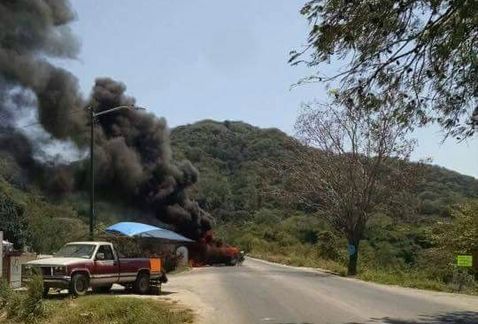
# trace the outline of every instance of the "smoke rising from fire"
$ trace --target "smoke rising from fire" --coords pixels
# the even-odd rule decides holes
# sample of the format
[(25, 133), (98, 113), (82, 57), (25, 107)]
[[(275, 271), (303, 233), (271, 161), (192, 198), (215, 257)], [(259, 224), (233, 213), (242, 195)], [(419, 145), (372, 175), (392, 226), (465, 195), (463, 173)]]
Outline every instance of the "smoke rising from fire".
[[(200, 208), (197, 203), (188, 198), (186, 190), (198, 180), (198, 173), (188, 160), (177, 164), (173, 163), (168, 130), (165, 119), (156, 117), (149, 113), (123, 110), (113, 114), (102, 115), (97, 122), (102, 127), (96, 128), (97, 150), (95, 156), (97, 163), (97, 173), (96, 178), (104, 186), (111, 186), (128, 194), (133, 195), (140, 205), (155, 213), (156, 217), (165, 222), (175, 224), (179, 231), (193, 238), (199, 238), (203, 233), (211, 228), (211, 217)], [(135, 99), (125, 95), (126, 86), (109, 78), (101, 78), (96, 80), (89, 104), (98, 112), (114, 107), (124, 105), (134, 105)]]
[[(0, 0), (0, 150), (13, 157), (26, 173), (34, 167), (49, 175), (47, 187), (55, 193), (80, 189), (73, 183), (73, 174), (77, 168), (84, 168), (85, 163), (70, 164), (73, 152), (83, 152), (89, 139), (87, 106), (91, 106), (97, 112), (121, 105), (134, 105), (135, 99), (125, 94), (126, 88), (124, 84), (108, 78), (97, 79), (89, 98), (85, 100), (80, 94), (76, 77), (69, 72), (51, 64), (49, 58), (75, 58), (79, 49), (79, 43), (68, 26), (75, 16), (67, 0)], [(186, 190), (198, 180), (198, 171), (187, 161), (177, 163), (173, 161), (166, 121), (149, 113), (130, 111), (118, 111), (97, 117), (95, 131), (95, 178), (98, 186), (116, 196), (128, 197), (140, 209), (153, 214), (160, 220), (175, 225), (177, 230), (195, 240), (211, 228), (211, 217), (189, 198)], [(39, 120), (36, 133), (21, 128), (20, 115)], [(44, 164), (55, 159), (55, 152), (59, 154), (55, 163)], [(70, 159), (64, 159), (65, 148)]]

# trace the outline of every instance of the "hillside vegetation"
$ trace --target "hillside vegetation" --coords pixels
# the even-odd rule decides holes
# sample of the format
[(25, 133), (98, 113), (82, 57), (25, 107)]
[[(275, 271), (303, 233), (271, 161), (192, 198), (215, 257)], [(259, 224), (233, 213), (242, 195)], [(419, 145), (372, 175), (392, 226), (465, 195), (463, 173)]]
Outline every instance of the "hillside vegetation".
[[(289, 136), (277, 129), (262, 129), (242, 122), (220, 121), (204, 120), (191, 125), (180, 126), (172, 130), (171, 139), (176, 160), (189, 159), (200, 172), (200, 181), (194, 192), (202, 206), (213, 212), (220, 220), (243, 221), (250, 217), (250, 213), (265, 208), (278, 207), (278, 202), (270, 197), (265, 197), (264, 189), (277, 184), (275, 179), (266, 177), (273, 174), (270, 169), (274, 166), (274, 162), (293, 157), (293, 152), (288, 149)], [(449, 216), (450, 206), (468, 199), (478, 198), (478, 180), (438, 166), (428, 165), (424, 170), (424, 180), (417, 188), (416, 219), (427, 220)]]
[[(200, 180), (193, 193), (198, 202), (216, 217), (218, 234), (225, 240), (240, 246), (250, 254), (276, 261), (299, 265), (319, 266), (344, 274), (347, 242), (314, 213), (302, 206), (293, 206), (284, 203), (274, 193), (278, 188), (285, 189), (273, 171), (275, 163), (284, 159), (293, 159), (293, 154), (287, 144), (291, 139), (278, 129), (262, 129), (240, 122), (204, 120), (191, 125), (181, 126), (172, 130), (171, 139), (176, 159), (188, 158), (200, 172)], [(459, 280), (469, 280), (461, 277), (461, 271), (454, 266), (455, 253), (473, 253), (473, 244), (478, 238), (477, 213), (471, 206), (478, 206), (474, 200), (478, 198), (478, 180), (437, 166), (427, 165), (423, 169), (423, 179), (413, 193), (397, 199), (407, 199), (407, 207), (391, 212), (377, 210), (369, 223), (360, 259), (360, 276), (365, 279), (427, 288), (453, 290)], [(468, 219), (468, 225), (477, 229), (470, 237), (462, 237), (464, 247), (444, 246), (443, 242), (449, 234), (444, 228), (458, 223), (463, 217)]]

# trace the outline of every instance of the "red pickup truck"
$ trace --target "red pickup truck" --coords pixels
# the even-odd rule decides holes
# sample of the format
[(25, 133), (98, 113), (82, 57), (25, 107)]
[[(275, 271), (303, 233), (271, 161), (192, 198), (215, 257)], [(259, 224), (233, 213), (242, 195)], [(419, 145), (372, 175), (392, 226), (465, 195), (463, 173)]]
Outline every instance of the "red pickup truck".
[(157, 283), (163, 283), (167, 281), (166, 275), (161, 266), (161, 260), (157, 258), (120, 258), (112, 243), (106, 242), (73, 242), (65, 245), (51, 258), (40, 259), (28, 262), (23, 267), (23, 276), (26, 281), (34, 272), (43, 276), (45, 290), (43, 294), (47, 295), (50, 288), (67, 288), (72, 295), (84, 295), (90, 286), (94, 291), (103, 292), (108, 291), (114, 283), (133, 288), (138, 293), (143, 294), (148, 293), (152, 284)]

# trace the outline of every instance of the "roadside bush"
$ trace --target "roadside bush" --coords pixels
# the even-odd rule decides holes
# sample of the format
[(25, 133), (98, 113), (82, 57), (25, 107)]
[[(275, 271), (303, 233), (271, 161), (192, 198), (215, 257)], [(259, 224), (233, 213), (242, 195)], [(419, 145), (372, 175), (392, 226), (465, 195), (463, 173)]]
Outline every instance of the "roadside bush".
[(45, 309), (42, 296), (43, 292), (43, 280), (41, 276), (37, 275), (32, 277), (32, 279), (27, 286), (28, 289), (26, 293), (13, 291), (5, 280), (0, 281), (0, 309), (5, 311), (7, 318), (17, 321), (21, 321), (29, 323), (34, 323), (44, 315)]
[(455, 268), (453, 272), (453, 276), (451, 281), (449, 285), (452, 289), (454, 291), (460, 292), (464, 290), (474, 290), (477, 286), (477, 285), (474, 279), (474, 276), (468, 272), (469, 271), (463, 269)]
[(21, 248), (29, 241), (29, 234), (27, 220), (25, 216), (25, 208), (8, 194), (4, 192), (0, 192), (0, 227), (4, 232), (5, 237), (9, 238), (15, 245), (15, 248)]
[(22, 311), (20, 315), (21, 319), (30, 322), (34, 321), (36, 318), (40, 317), (44, 314), (45, 308), (43, 302), (43, 278), (39, 275), (35, 275), (30, 282), (27, 283), (28, 290), (26, 295), (22, 301)]
[(443, 249), (439, 248), (431, 248), (425, 250), (421, 253), (417, 259), (417, 262), (415, 266), (417, 269), (421, 269), (429, 274), (429, 277), (440, 281), (444, 283), (448, 283), (452, 280), (453, 274), (453, 264), (454, 258), (452, 253)]
[(1, 279), (0, 282), (0, 309), (2, 309), (6, 307), (10, 299), (13, 292), (8, 283), (6, 280)]
[(319, 256), (325, 259), (338, 260), (340, 256), (340, 253), (338, 249), (338, 241), (336, 236), (330, 231), (322, 231), (319, 233), (318, 246), (319, 252)]
[(17, 292), (13, 292), (10, 296), (8, 301), (6, 305), (6, 310), (7, 318), (11, 319), (15, 318), (19, 318), (22, 312), (22, 304), (23, 298), (22, 294)]
[(36, 252), (43, 253), (50, 253), (55, 252), (67, 242), (72, 241), (79, 240), (86, 236), (87, 230), (87, 226), (79, 219), (77, 214), (71, 207), (60, 205), (53, 205), (48, 203), (37, 197), (30, 197), (25, 200), (25, 214), (31, 234), (31, 243), (32, 247)]

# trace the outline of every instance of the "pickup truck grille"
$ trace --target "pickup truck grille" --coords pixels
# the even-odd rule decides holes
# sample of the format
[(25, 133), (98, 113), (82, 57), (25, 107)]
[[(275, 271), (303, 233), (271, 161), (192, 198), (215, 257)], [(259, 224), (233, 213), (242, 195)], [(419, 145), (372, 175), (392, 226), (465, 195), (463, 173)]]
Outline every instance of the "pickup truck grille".
[(40, 267), (42, 276), (52, 276), (53, 274), (53, 272), (52, 267)]

